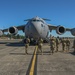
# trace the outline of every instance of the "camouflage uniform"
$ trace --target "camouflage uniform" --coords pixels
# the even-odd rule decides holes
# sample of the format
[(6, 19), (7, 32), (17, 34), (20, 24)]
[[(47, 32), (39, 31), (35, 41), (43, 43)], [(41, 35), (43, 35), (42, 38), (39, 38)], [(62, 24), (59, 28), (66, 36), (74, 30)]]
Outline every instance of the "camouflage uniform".
[(55, 39), (56, 38), (52, 37), (50, 39), (50, 48), (53, 55), (55, 48)]
[(73, 43), (74, 53), (75, 51), (75, 37)]
[(69, 51), (70, 43), (70, 41), (68, 37), (66, 40), (66, 50)]
[(28, 54), (27, 50), (30, 42), (30, 39), (28, 38), (26, 38), (25, 49), (25, 53)]
[(61, 41), (62, 43), (62, 51), (64, 52), (66, 49), (66, 41), (63, 37)]
[(59, 37), (57, 37), (56, 40), (56, 53), (58, 51), (59, 43), (60, 45)]
[(43, 39), (41, 38), (39, 38), (38, 43), (38, 51), (41, 51), (42, 54), (42, 51)]

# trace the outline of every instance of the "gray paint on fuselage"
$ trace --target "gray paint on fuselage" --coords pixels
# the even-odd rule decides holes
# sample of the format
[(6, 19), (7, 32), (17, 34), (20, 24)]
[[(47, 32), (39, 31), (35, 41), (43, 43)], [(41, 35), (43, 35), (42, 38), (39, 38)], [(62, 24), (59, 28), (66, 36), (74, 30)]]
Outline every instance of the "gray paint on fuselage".
[(33, 18), (26, 24), (25, 29), (25, 35), (30, 37), (31, 38), (32, 37), (36, 39), (36, 38), (41, 37), (44, 39), (46, 38), (49, 31), (49, 29), (47, 25), (44, 20), (38, 17), (34, 17), (36, 18)]
[(35, 27), (30, 21), (29, 24), (28, 22), (25, 28), (25, 35), (30, 37), (31, 38), (38, 38), (39, 36), (38, 32)]

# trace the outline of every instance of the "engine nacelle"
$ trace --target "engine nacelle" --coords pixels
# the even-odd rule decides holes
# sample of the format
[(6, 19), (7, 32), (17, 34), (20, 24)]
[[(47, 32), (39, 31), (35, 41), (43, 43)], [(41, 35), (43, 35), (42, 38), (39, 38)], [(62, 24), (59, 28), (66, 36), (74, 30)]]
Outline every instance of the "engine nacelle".
[(71, 29), (71, 33), (74, 37), (75, 35), (75, 28)]
[(10, 27), (8, 30), (9, 33), (15, 35), (18, 33), (18, 29), (17, 28), (13, 26), (14, 27)]
[(4, 35), (3, 34), (2, 30), (0, 30), (0, 36)]
[(66, 29), (62, 26), (59, 25), (56, 30), (56, 33), (60, 35), (65, 33)]

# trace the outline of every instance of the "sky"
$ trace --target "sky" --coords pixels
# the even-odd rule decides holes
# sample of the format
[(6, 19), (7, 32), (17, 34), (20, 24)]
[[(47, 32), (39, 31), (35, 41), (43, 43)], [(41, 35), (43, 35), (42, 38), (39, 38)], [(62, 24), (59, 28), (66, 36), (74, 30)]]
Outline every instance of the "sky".
[[(8, 28), (12, 26), (17, 26), (28, 23), (23, 20), (27, 19), (32, 18), (36, 16), (38, 16), (42, 18), (47, 18), (51, 20), (52, 21), (47, 21), (47, 23), (52, 24), (58, 26), (58, 25), (62, 25), (67, 28), (74, 28), (75, 26), (75, 0), (0, 0), (0, 29), (3, 29)], [(66, 32), (65, 34), (61, 35), (62, 36), (72, 36), (70, 32)], [(51, 34), (55, 36), (57, 36), (56, 31), (52, 31), (52, 32)], [(22, 34), (24, 33), (20, 32), (18, 33)]]

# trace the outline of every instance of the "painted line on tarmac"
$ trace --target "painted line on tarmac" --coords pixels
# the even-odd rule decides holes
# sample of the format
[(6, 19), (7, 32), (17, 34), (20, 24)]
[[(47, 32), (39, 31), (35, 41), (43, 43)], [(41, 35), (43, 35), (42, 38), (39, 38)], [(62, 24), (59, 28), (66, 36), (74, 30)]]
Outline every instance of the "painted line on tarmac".
[(34, 71), (36, 60), (36, 59), (37, 48), (38, 48), (36, 45), (35, 50), (33, 56), (32, 62), (30, 70), (29, 75), (34, 75)]

